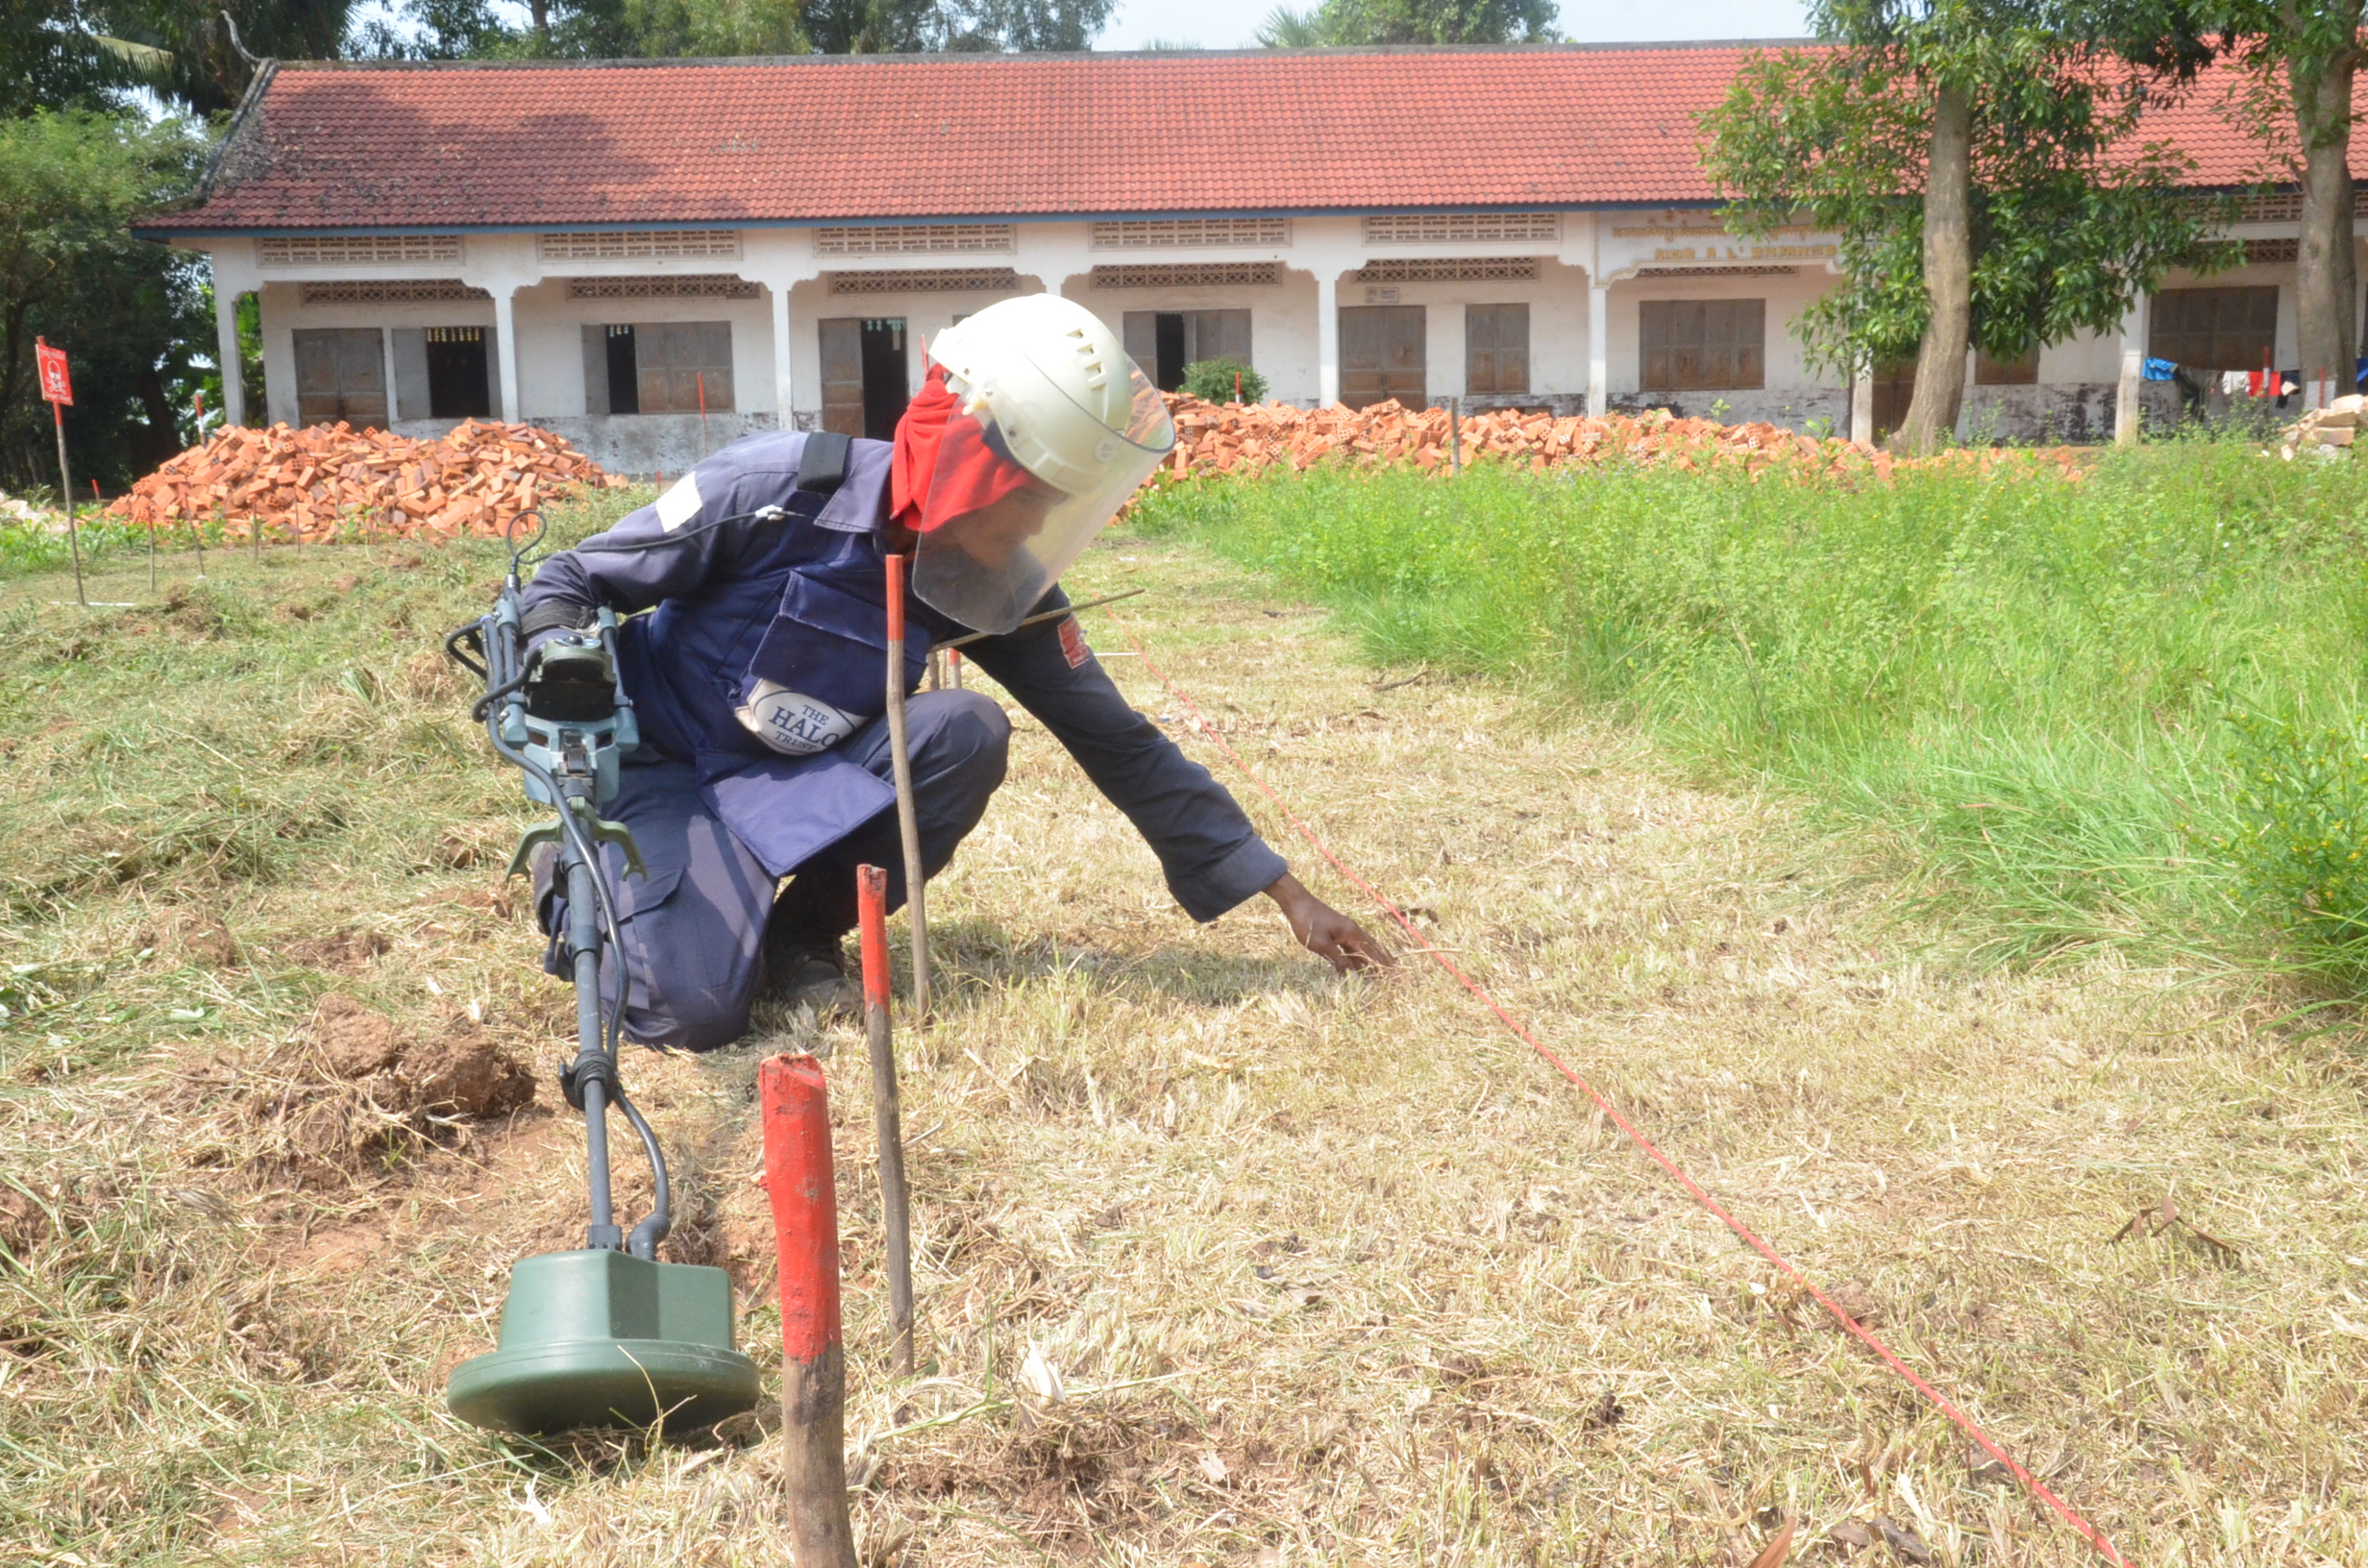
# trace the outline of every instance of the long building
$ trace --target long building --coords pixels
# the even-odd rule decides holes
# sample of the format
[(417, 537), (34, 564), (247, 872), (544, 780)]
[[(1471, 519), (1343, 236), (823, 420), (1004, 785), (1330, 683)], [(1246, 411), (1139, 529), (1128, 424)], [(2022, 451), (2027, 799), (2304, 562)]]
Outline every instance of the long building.
[[(230, 419), (368, 424), (431, 434), (466, 416), (526, 419), (559, 430), (613, 468), (677, 470), (737, 434), (787, 424), (884, 436), (915, 383), (926, 336), (999, 298), (1052, 289), (1102, 314), (1164, 387), (1193, 360), (1229, 355), (1256, 367), (1279, 399), (1601, 410), (1649, 406), (1868, 436), (1904, 409), (1907, 387), (1895, 373), (1847, 385), (1807, 364), (1789, 323), (1834, 282), (1834, 237), (1798, 228), (1748, 242), (1727, 233), (1697, 159), (1697, 114), (1719, 100), (1754, 44), (1039, 56), (844, 57), (626, 62), (264, 63), (193, 203), (138, 230), (210, 257)], [(2150, 355), (2204, 375), (2295, 365), (2296, 195), (2257, 185), (2260, 142), (2225, 117), (2209, 83), (2147, 125), (2192, 158), (2197, 191), (2245, 191), (2246, 265), (2203, 279), (2176, 275), (2113, 335), (2078, 337), (2012, 364), (1969, 356), (1964, 434), (2092, 440), (2181, 414), (2181, 391), (2140, 377)], [(234, 307), (258, 294), (265, 345), (262, 408), (238, 385)]]

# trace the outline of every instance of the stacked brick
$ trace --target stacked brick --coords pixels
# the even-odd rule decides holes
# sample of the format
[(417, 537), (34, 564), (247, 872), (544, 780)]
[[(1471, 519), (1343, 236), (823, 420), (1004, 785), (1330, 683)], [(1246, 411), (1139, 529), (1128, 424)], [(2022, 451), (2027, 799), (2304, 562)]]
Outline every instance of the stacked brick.
[(2301, 420), (2284, 431), (2281, 440), (2281, 455), (2289, 462), (2303, 452), (2325, 458), (2356, 454), (2361, 449), (2354, 443), (2360, 428), (2368, 418), (2368, 399), (2353, 393), (2334, 399), (2326, 408), (2306, 413)]
[[(1465, 415), (1460, 424), (1462, 458), (1509, 459), (1536, 470), (1618, 461), (1693, 469), (1731, 461), (1754, 473), (1778, 464), (1797, 473), (1888, 475), (1893, 459), (1842, 440), (1803, 435), (1767, 423), (1730, 425), (1654, 412), (1600, 418), (1562, 417), (1507, 410)], [(1440, 468), (1454, 461), (1447, 409), (1409, 409), (1393, 401), (1354, 410), (1339, 404), (1308, 411), (1278, 404), (1217, 404), (1173, 395), (1168, 400), (1180, 440), (1172, 475), (1233, 474), (1286, 464), (1301, 470), (1331, 457)]]
[(140, 525), (220, 524), (228, 537), (244, 538), (259, 525), (267, 538), (312, 540), (373, 533), (447, 539), (465, 533), (499, 536), (513, 518), (566, 491), (625, 485), (555, 435), (530, 426), (465, 422), (437, 441), (424, 442), (374, 429), (356, 431), (347, 425), (224, 429), (205, 444), (170, 459), (106, 508), (109, 515)]

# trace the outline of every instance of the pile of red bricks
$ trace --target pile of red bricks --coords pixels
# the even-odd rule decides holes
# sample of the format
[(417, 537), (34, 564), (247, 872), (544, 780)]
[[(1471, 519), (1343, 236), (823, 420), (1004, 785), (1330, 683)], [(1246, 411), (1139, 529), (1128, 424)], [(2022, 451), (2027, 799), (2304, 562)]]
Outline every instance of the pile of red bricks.
[(224, 429), (205, 444), (172, 458), (108, 507), (109, 515), (139, 524), (220, 523), (232, 538), (259, 525), (266, 538), (320, 539), (372, 533), (449, 538), (464, 533), (500, 535), (512, 518), (557, 494), (584, 487), (621, 487), (627, 480), (607, 474), (560, 437), (533, 427), (467, 421), (437, 441), (424, 442), (373, 429), (356, 431), (347, 425)]
[[(1510, 459), (1539, 471), (1568, 464), (1591, 465), (1616, 460), (1692, 469), (1730, 460), (1753, 472), (1777, 464), (1807, 473), (1888, 473), (1893, 459), (1842, 440), (1803, 435), (1766, 423), (1729, 425), (1658, 412), (1590, 419), (1506, 410), (1465, 415), (1460, 424), (1462, 459)], [(1254, 471), (1285, 462), (1301, 471), (1328, 457), (1440, 468), (1451, 463), (1450, 414), (1444, 408), (1408, 409), (1392, 400), (1355, 411), (1339, 404), (1308, 411), (1278, 404), (1217, 404), (1181, 397), (1169, 398), (1180, 443), (1172, 472), (1179, 475)]]

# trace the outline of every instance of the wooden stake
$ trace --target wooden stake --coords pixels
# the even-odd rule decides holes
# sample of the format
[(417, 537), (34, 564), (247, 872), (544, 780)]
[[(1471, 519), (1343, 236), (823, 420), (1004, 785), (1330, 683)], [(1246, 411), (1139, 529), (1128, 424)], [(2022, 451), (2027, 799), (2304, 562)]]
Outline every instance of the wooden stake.
[(790, 1502), (793, 1554), (800, 1568), (857, 1568), (845, 1475), (845, 1382), (834, 1178), (826, 1078), (814, 1057), (779, 1055), (760, 1064), (759, 1082), (766, 1179), (777, 1233), (777, 1276), (784, 1349), (782, 1393), (785, 1488)]
[(52, 401), (62, 478), (62, 493), (76, 578), (78, 603), (87, 606), (76, 522), (65, 434), (62, 424), (62, 404)]
[(892, 1368), (898, 1375), (908, 1375), (914, 1370), (914, 1310), (910, 1263), (909, 1199), (900, 1132), (900, 1095), (892, 1037), (891, 992), (886, 940), (886, 872), (880, 868), (863, 865), (857, 869), (860, 945), (867, 1031), (874, 1083), (878, 1168), (881, 1188), (893, 1336)]
[(915, 1025), (925, 1021), (929, 1009), (929, 970), (924, 868), (918, 833), (905, 713), (904, 656), (906, 635), (904, 595), (906, 557), (892, 552), (886, 556), (886, 602), (887, 629), (886, 711), (891, 732), (893, 772), (900, 834), (912, 950), (912, 990)]

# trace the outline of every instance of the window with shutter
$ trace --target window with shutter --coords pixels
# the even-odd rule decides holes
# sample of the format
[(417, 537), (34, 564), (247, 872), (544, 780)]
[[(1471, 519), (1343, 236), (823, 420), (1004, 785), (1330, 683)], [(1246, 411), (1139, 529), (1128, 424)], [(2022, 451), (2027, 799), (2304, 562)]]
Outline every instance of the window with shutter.
[(1764, 299), (1641, 301), (1640, 330), (1640, 385), (1646, 391), (1713, 390), (1757, 390), (1764, 386)]

